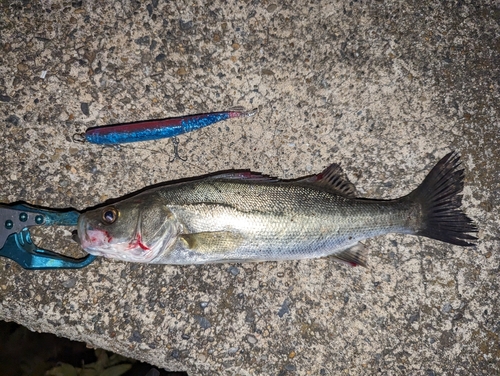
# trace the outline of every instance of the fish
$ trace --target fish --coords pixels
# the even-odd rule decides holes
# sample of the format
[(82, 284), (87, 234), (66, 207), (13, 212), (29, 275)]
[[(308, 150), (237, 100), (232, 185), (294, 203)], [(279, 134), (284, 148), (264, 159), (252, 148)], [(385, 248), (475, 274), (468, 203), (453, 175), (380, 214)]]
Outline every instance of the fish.
[(77, 239), (84, 250), (93, 255), (130, 262), (180, 265), (231, 262), (296, 260), (329, 256), (336, 260), (355, 266), (367, 266), (367, 248), (361, 241), (377, 236), (393, 233), (421, 236), (460, 246), (474, 246), (478, 229), (471, 219), (461, 210), (464, 174), (458, 153), (452, 152), (441, 159), (417, 188), (405, 196), (388, 200), (357, 197), (355, 188), (338, 164), (329, 165), (322, 173), (293, 180), (283, 180), (247, 171), (229, 171), (185, 181), (173, 182), (145, 190), (125, 199), (84, 212), (78, 218)]

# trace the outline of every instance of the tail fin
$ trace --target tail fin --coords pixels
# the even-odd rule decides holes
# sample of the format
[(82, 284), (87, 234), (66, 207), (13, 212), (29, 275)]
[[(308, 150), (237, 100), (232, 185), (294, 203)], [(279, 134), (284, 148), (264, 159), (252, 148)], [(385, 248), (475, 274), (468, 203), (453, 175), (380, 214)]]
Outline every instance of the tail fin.
[(407, 197), (409, 199), (420, 204), (422, 212), (422, 226), (415, 234), (424, 236), (457, 245), (466, 246), (472, 246), (475, 244), (470, 242), (478, 239), (468, 233), (477, 233), (477, 227), (473, 222), (460, 208), (462, 201), (462, 195), (460, 194), (463, 189), (464, 170), (460, 168), (460, 156), (455, 152), (451, 152), (441, 159), (430, 172), (420, 186)]

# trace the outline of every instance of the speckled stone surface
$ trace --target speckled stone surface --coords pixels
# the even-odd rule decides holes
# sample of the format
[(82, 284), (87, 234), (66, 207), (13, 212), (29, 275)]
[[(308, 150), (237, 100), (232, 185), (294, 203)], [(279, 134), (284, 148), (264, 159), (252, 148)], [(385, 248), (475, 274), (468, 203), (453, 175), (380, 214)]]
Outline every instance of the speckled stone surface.
[[(464, 209), (480, 226), (478, 247), (466, 249), (412, 236), (385, 236), (365, 242), (371, 252), (368, 269), (346, 267), (328, 259), (302, 261), (176, 267), (139, 265), (100, 260), (81, 271), (25, 271), (5, 258), (0, 260), (0, 319), (19, 322), (33, 330), (53, 333), (145, 361), (170, 370), (186, 370), (189, 374), (254, 375), (337, 375), (341, 374), (484, 375), (500, 374), (499, 255), (500, 155), (499, 151), (500, 9), (492, 2), (377, 1), (246, 2), (60, 1), (0, 1), (0, 202), (24, 201), (44, 206), (86, 208), (156, 183), (227, 169), (249, 169), (289, 179), (317, 172), (332, 162), (340, 162), (362, 196), (385, 198), (400, 196), (415, 188), (435, 162), (453, 148), (461, 153), (466, 171)], [(188, 160), (170, 163), (173, 147), (169, 140), (113, 148), (72, 142), (73, 135), (93, 126), (228, 109), (236, 105), (260, 109), (254, 118), (229, 120), (181, 137), (180, 154)], [(43, 246), (70, 253), (79, 252), (67, 229), (55, 229), (38, 238)]]

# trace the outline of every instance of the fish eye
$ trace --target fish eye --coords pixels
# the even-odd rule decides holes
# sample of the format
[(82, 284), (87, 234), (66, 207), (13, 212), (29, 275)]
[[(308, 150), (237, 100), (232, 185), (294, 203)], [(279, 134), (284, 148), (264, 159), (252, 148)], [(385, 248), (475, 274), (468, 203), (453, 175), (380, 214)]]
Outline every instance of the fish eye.
[(118, 211), (114, 207), (110, 207), (105, 209), (104, 209), (102, 213), (102, 221), (106, 224), (111, 224), (115, 222), (117, 220), (118, 216)]

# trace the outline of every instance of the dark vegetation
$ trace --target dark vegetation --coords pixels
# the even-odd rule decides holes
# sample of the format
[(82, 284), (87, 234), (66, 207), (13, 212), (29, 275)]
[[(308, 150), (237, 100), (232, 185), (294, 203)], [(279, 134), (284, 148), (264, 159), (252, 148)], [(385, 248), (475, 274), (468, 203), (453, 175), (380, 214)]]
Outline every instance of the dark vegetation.
[(168, 372), (149, 365), (108, 352), (104, 350), (87, 348), (85, 343), (76, 342), (50, 334), (32, 332), (26, 328), (15, 323), (0, 321), (0, 374), (4, 376), (126, 376), (187, 376), (186, 372)]

